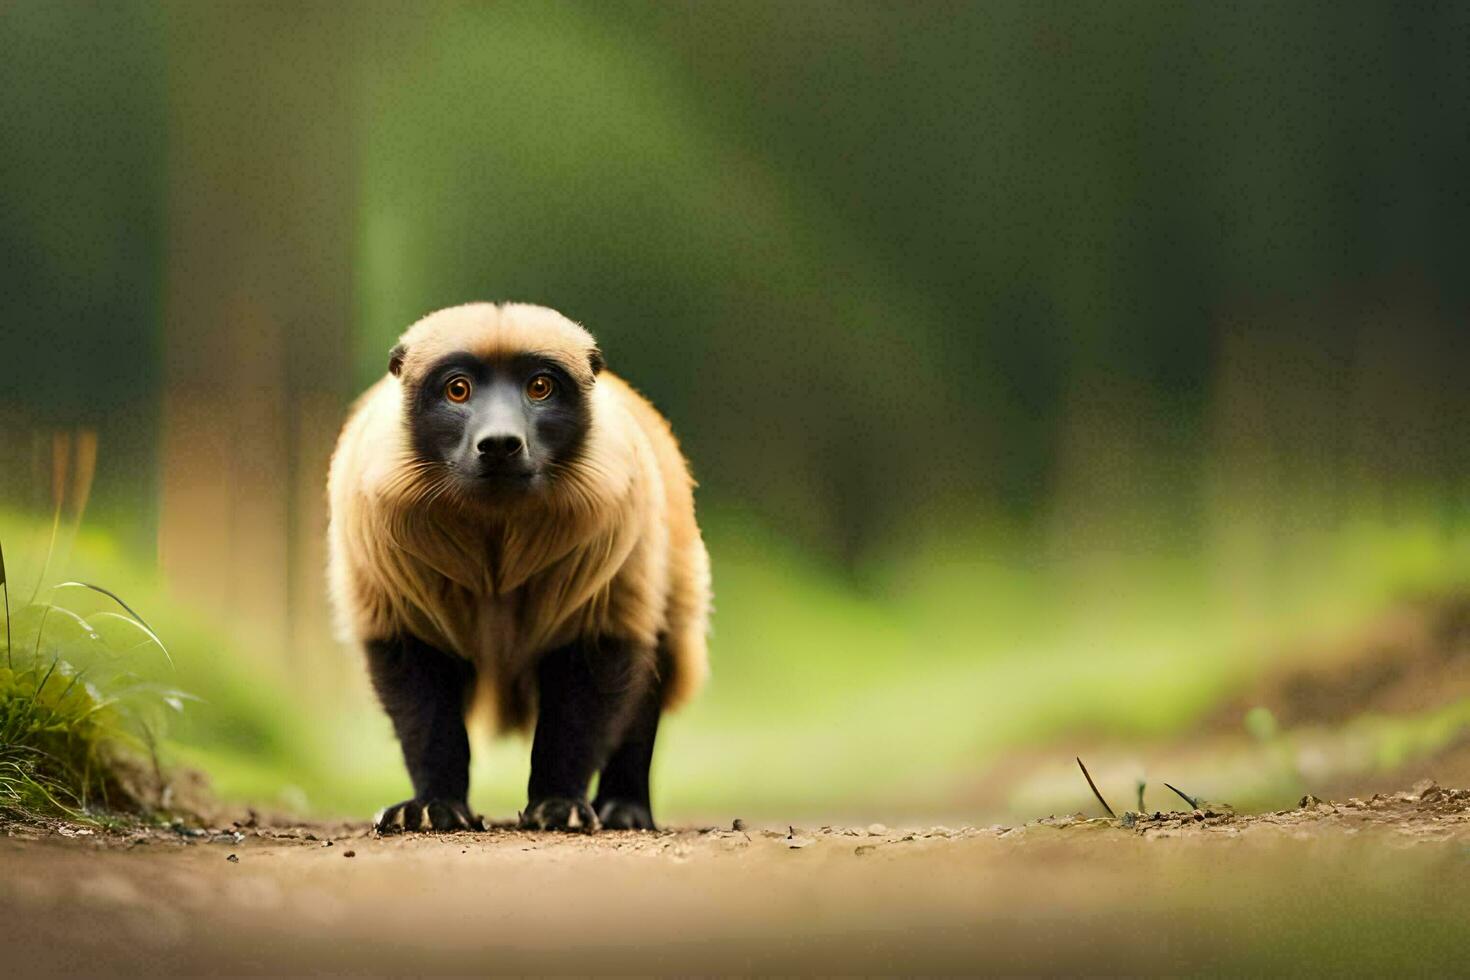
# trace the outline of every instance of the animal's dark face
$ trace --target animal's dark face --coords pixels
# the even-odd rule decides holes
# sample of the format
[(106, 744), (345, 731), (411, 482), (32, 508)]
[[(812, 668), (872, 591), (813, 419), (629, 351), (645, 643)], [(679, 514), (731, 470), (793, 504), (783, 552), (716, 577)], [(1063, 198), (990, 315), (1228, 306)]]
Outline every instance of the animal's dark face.
[(590, 384), (584, 387), (552, 356), (524, 354), (490, 360), (463, 353), (445, 356), (429, 367), (405, 395), (408, 426), (413, 450), (421, 461), (445, 465), (462, 491), (472, 494), (509, 494), (533, 492), (545, 486), (561, 470), (575, 462), (582, 449), (590, 421)]

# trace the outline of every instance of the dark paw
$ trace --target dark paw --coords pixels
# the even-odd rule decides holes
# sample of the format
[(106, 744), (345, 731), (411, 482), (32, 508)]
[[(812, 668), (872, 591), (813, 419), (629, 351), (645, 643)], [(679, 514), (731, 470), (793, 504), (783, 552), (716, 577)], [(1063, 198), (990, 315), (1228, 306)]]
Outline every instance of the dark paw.
[(523, 829), (564, 831), (578, 833), (592, 833), (599, 829), (599, 820), (587, 801), (562, 798), (548, 798), (531, 805), (521, 817), (521, 825)]
[(598, 811), (602, 828), (609, 830), (657, 830), (649, 808), (640, 803), (624, 800), (612, 799), (601, 803)]
[(411, 799), (385, 808), (374, 820), (374, 829), (380, 833), (395, 833), (407, 831), (431, 831), (484, 830), (483, 819), (471, 812), (465, 802), (440, 799), (423, 800)]

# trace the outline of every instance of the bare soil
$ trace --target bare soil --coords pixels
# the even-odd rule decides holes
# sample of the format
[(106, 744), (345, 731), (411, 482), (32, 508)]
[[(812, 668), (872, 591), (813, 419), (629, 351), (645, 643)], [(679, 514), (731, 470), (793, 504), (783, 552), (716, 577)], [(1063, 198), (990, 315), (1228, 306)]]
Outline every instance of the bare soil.
[(1466, 968), (1466, 913), (1470, 911), (1470, 794), (1425, 783), (1408, 792), (1250, 816), (1212, 809), (1145, 815), (1131, 822), (1058, 816), (1011, 828), (760, 827), (567, 836), (500, 828), (478, 833), (377, 837), (363, 825), (176, 827), (107, 833), (73, 825), (8, 828), (0, 841), (0, 942), (15, 977), (37, 973), (568, 972), (671, 973), (749, 972), (902, 973), (1459, 972)]

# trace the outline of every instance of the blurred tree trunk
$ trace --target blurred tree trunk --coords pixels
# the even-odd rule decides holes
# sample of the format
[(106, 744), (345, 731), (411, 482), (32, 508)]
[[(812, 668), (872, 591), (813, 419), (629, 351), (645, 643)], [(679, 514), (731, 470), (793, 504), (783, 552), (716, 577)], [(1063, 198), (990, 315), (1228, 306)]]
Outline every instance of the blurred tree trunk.
[(161, 566), (178, 595), (222, 617), (264, 664), (274, 663), (320, 691), (335, 658), (324, 610), (325, 472), (349, 382), (356, 146), (353, 130), (354, 12), (350, 5), (295, 6), (180, 4), (170, 8), (168, 232), (165, 262), (163, 493), (159, 547)]
[[(120, 548), (140, 562), (151, 562), (156, 538), (158, 382), (165, 143), (166, 54), (161, 12), (142, 4), (0, 3), (0, 326), (0, 508), (33, 508), (44, 524), (51, 513), (52, 436), (85, 428), (98, 434), (96, 493), (87, 520), (115, 532)], [(8, 541), (13, 559), (44, 564), (48, 534), (35, 541)]]

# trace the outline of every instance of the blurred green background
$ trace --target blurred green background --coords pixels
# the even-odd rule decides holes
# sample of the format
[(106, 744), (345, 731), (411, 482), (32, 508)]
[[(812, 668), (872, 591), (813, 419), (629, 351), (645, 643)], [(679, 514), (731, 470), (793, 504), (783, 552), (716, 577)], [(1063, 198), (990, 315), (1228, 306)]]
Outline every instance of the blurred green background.
[[(350, 399), (382, 372), (393, 338), (426, 311), (479, 298), (540, 301), (588, 325), (610, 361), (670, 416), (694, 465), (715, 572), (714, 676), (706, 696), (667, 727), (655, 788), (667, 815), (1031, 813), (1086, 803), (1069, 757), (1090, 750), (1105, 788), (1122, 797), (1168, 759), (1205, 795), (1263, 804), (1436, 761), (1470, 771), (1466, 635), (1433, 626), (1470, 577), (1470, 290), (1464, 232), (1470, 225), (1470, 7), (1460, 4), (925, 3), (111, 4), (20, 2), (0, 7), (0, 488), (11, 585), (24, 592), (43, 575), (89, 576), (128, 596), (171, 646), (174, 684), (201, 697), (172, 727), (171, 755), (208, 770), (224, 797), (306, 812), (361, 815), (406, 794), (407, 781), (355, 654), (331, 640), (322, 585), (325, 463)], [(1295, 725), (1271, 678), (1368, 676), (1395, 658), (1402, 617), (1427, 617), (1443, 664), (1415, 696), (1380, 704), (1362, 683)], [(66, 433), (97, 433), (96, 476), (79, 532), (71, 498), (56, 547), (49, 543)], [(479, 752), (474, 802), (502, 818), (522, 803), (525, 744)]]

